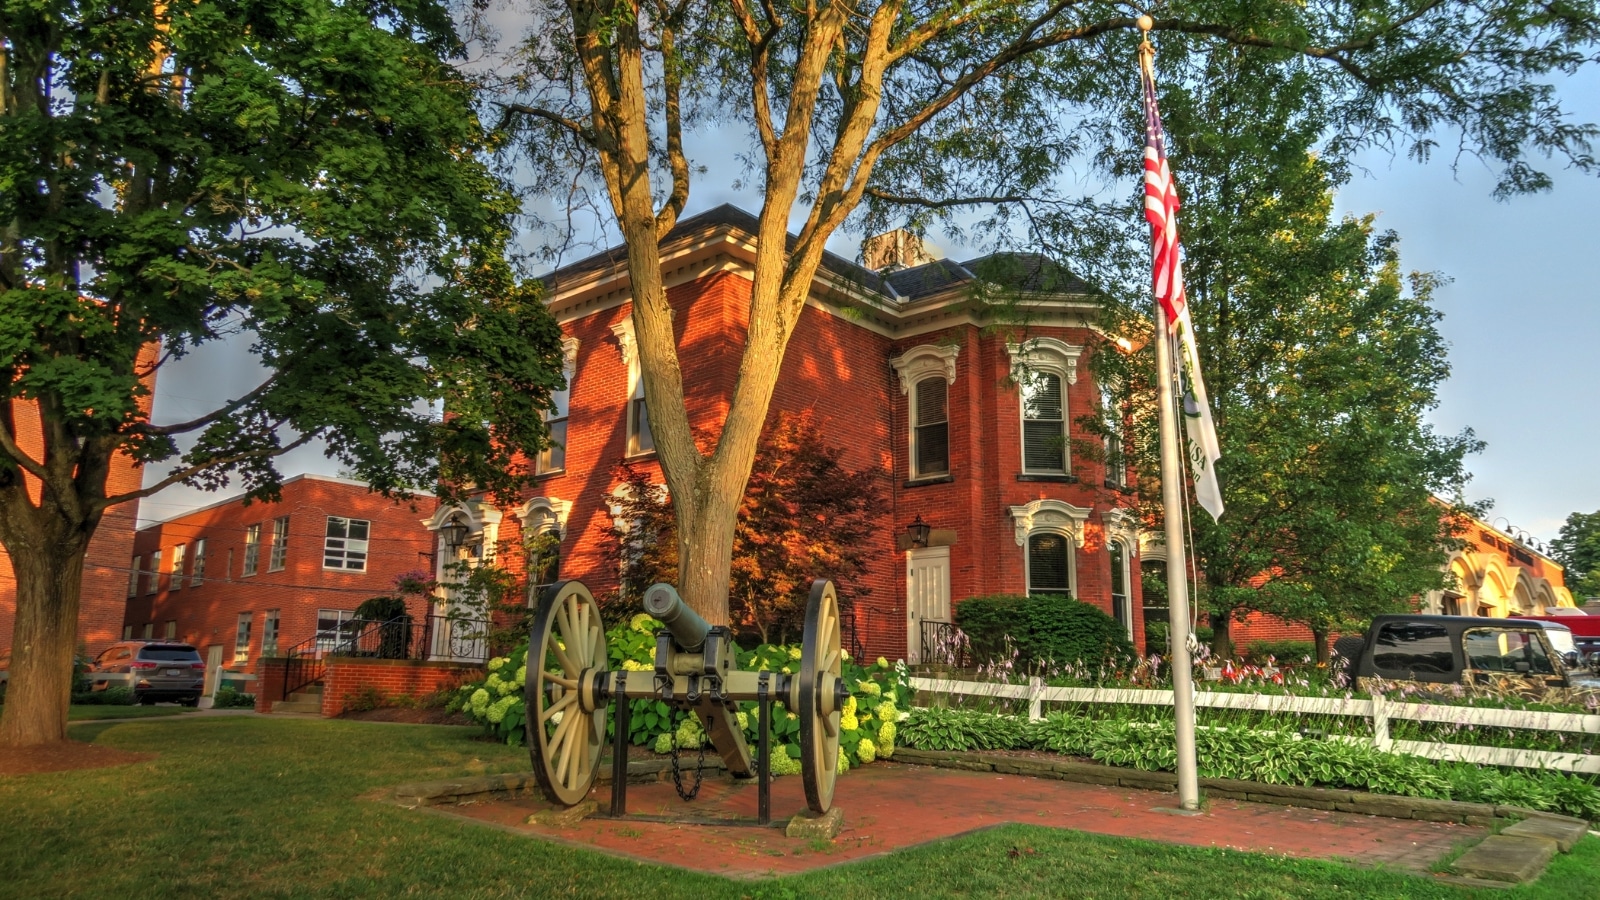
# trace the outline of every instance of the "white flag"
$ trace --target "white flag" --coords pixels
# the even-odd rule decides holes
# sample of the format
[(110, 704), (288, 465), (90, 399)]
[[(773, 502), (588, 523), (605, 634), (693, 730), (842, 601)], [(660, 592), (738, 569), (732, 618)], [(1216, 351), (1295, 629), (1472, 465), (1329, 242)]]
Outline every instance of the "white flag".
[(1221, 455), (1212, 415), (1200, 370), (1198, 350), (1188, 309), (1186, 303), (1178, 317), (1176, 330), (1178, 338), (1177, 357), (1180, 361), (1179, 388), (1182, 393), (1185, 431), (1189, 461), (1194, 480), (1197, 498), (1201, 506), (1218, 521), (1224, 510), (1224, 503), (1215, 466)]

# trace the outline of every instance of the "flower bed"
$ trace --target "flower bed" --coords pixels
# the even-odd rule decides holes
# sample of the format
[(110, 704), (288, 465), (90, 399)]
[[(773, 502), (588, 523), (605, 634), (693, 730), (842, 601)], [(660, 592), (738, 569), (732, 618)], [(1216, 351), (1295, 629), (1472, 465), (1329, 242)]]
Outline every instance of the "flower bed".
[[(905, 664), (881, 658), (865, 667), (845, 654), (842, 677), (852, 690), (841, 717), (840, 771), (894, 755), (899, 725), (912, 698)], [(519, 744), (524, 740), (526, 664), (526, 643), (507, 656), (489, 660), (486, 678), (462, 685), (450, 704), (506, 743)], [(631, 700), (629, 742), (662, 753), (699, 749), (706, 738), (697, 719), (655, 699)], [(606, 632), (610, 667), (628, 671), (654, 671), (655, 633), (662, 625), (644, 613)], [(773, 704), (771, 771), (776, 775), (800, 773), (799, 720), (781, 701)], [(801, 647), (764, 644), (750, 650), (739, 650), (737, 661), (740, 669), (794, 674), (800, 669)], [(741, 702), (738, 720), (749, 742), (757, 741), (755, 701)], [(613, 721), (608, 720), (608, 740), (612, 735)]]

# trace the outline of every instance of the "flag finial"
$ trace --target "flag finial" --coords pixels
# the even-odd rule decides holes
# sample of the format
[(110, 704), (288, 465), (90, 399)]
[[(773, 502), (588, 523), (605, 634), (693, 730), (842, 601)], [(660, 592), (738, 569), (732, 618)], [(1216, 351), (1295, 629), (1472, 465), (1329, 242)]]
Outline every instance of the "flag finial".
[(1149, 39), (1149, 34), (1153, 27), (1153, 18), (1147, 14), (1142, 14), (1136, 18), (1137, 27), (1141, 30), (1141, 42), (1139, 50), (1141, 69), (1148, 73), (1151, 71), (1154, 49)]
[(1137, 25), (1142, 32), (1148, 33), (1153, 27), (1153, 21), (1152, 17), (1146, 14), (1141, 14), (1136, 21)]

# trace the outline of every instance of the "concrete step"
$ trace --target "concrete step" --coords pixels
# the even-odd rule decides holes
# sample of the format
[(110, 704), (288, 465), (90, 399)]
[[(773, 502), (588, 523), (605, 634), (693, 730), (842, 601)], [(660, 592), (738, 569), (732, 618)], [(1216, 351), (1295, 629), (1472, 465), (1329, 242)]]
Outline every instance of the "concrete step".
[(322, 693), (320, 690), (316, 691), (308, 691), (302, 690), (291, 693), (287, 699), (290, 702), (308, 702), (320, 704), (322, 700)]
[(1500, 834), (1521, 837), (1545, 838), (1555, 842), (1560, 852), (1570, 852), (1573, 846), (1584, 837), (1588, 830), (1588, 822), (1582, 819), (1560, 816), (1542, 815), (1529, 818), (1503, 829)]
[(274, 713), (295, 713), (317, 715), (321, 715), (321, 699), (295, 699), (293, 700), (275, 702), (272, 708)]
[(1491, 836), (1459, 857), (1451, 866), (1453, 872), (1467, 877), (1511, 884), (1523, 883), (1536, 879), (1559, 850), (1555, 840), (1542, 837), (1515, 836), (1502, 833)]

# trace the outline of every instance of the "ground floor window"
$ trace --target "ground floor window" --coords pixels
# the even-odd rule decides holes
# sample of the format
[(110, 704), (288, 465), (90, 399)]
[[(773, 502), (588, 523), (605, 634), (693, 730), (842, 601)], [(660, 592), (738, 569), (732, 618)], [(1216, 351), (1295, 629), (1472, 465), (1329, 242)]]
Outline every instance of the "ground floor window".
[(1130, 596), (1130, 555), (1127, 547), (1121, 540), (1112, 540), (1108, 545), (1111, 567), (1111, 587), (1112, 615), (1128, 636), (1133, 639), (1133, 626)]
[(1065, 535), (1048, 532), (1031, 534), (1028, 538), (1027, 549), (1027, 590), (1030, 595), (1046, 594), (1072, 596), (1072, 541)]
[(324, 652), (334, 651), (341, 642), (353, 637), (356, 627), (353, 610), (331, 609), (319, 609), (315, 638), (317, 650)]
[(247, 612), (238, 614), (233, 665), (248, 663), (253, 614)]
[(278, 648), (279, 622), (279, 610), (267, 610), (264, 616), (262, 638), (262, 656), (267, 657), (277, 656)]

